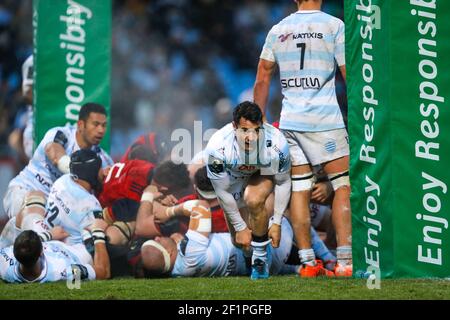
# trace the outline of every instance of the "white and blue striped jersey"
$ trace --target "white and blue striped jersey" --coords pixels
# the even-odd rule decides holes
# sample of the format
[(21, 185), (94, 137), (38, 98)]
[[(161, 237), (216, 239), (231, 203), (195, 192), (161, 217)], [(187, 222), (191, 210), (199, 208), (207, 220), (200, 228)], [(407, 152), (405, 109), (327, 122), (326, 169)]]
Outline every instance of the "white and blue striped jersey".
[(276, 128), (269, 124), (264, 123), (261, 130), (263, 134), (259, 139), (257, 151), (248, 154), (239, 147), (233, 125), (230, 123), (219, 130), (211, 137), (205, 150), (207, 161), (207, 171), (209, 179), (220, 179), (229, 176), (233, 179), (244, 180), (248, 178), (260, 169), (261, 175), (274, 175), (289, 172), (290, 168), (289, 146), (283, 134)]
[(97, 198), (82, 187), (73, 180), (70, 174), (66, 174), (54, 182), (47, 200), (45, 222), (49, 227), (60, 226), (70, 235), (63, 241), (70, 245), (83, 244), (83, 230), (91, 225), (94, 221), (96, 215), (102, 212), (101, 206)]
[(277, 63), (280, 71), (280, 78), (283, 96), (280, 124), (280, 129), (298, 131), (306, 131), (313, 132), (339, 129), (345, 127), (336, 96), (335, 89), (335, 79), (336, 65), (341, 66), (345, 65), (345, 30), (344, 23), (339, 19), (318, 10), (300, 10), (285, 18), (271, 29), (267, 36), (260, 58)]
[[(234, 246), (232, 242), (230, 233), (212, 233), (207, 237), (193, 230), (188, 230), (183, 241), (178, 244), (178, 255), (172, 272), (172, 276), (177, 277), (197, 277), (228, 276), (247, 275), (248, 271), (242, 250)], [(280, 247), (273, 249), (269, 243), (268, 251), (269, 257), (268, 261), (271, 275), (279, 274), (283, 268), (288, 258), (291, 251), (293, 240), (293, 231), (291, 226), (287, 219), (283, 217), (281, 225), (282, 229), (280, 243)]]
[(42, 271), (39, 277), (34, 280), (30, 281), (24, 278), (19, 271), (19, 264), (13, 254), (13, 245), (0, 250), (0, 278), (7, 282), (14, 283), (23, 283), (34, 282), (38, 283), (53, 282), (61, 280), (74, 279), (74, 274), (80, 272), (75, 278), (79, 278), (81, 280), (95, 280), (95, 272), (92, 266), (83, 262), (83, 259), (78, 255), (76, 250), (65, 244), (59, 241), (42, 242), (43, 248), (43, 255), (42, 259), (43, 267)]
[[(76, 125), (68, 125), (63, 127), (56, 127), (49, 130), (41, 141), (27, 166), (11, 181), (9, 186), (19, 185), (24, 187), (29, 190), (38, 190), (48, 194), (52, 185), (62, 174), (59, 170), (47, 157), (45, 153), (45, 148), (47, 144), (53, 142), (58, 131), (62, 131), (67, 139), (67, 142), (64, 147), (67, 155), (70, 155), (74, 152), (80, 149), (76, 140)], [(97, 152), (102, 160), (102, 168), (113, 164), (113, 162), (109, 155), (102, 149), (98, 146), (93, 146), (91, 149)]]
[(174, 267), (172, 271), (172, 276), (177, 277), (200, 277), (244, 275), (247, 273), (245, 261), (242, 251), (234, 246), (231, 241), (231, 237), (229, 233), (211, 233), (208, 238), (196, 231), (188, 230), (183, 241), (178, 244), (178, 253)]

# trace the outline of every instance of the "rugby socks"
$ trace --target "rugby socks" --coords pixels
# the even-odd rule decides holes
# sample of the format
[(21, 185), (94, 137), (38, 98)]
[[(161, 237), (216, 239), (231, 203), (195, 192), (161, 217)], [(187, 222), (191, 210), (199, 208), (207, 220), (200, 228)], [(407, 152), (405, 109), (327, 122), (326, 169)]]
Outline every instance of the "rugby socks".
[(337, 261), (341, 266), (345, 266), (353, 264), (352, 263), (352, 247), (350, 246), (338, 246), (336, 252), (337, 250)]
[(316, 264), (314, 251), (311, 247), (310, 249), (300, 249), (298, 252), (300, 259), (301, 263), (304, 264), (312, 266), (315, 266)]
[(252, 234), (252, 240), (251, 245), (253, 249), (252, 260), (252, 265), (256, 259), (259, 259), (265, 262), (267, 262), (267, 249), (266, 249), (269, 242), (268, 234), (266, 234), (262, 236), (256, 236)]

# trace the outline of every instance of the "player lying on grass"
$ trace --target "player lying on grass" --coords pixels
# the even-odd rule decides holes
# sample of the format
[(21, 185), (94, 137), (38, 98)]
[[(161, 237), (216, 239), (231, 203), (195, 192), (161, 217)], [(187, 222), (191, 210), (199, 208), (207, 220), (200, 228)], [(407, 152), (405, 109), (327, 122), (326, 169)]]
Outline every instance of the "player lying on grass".
[[(157, 237), (152, 240), (145, 240), (141, 239), (135, 243), (135, 247), (129, 258), (134, 263), (134, 273), (136, 277), (183, 276), (193, 277), (198, 276), (219, 276), (246, 275), (250, 273), (248, 260), (245, 256), (244, 251), (234, 246), (229, 233), (211, 233), (211, 211), (207, 208), (208, 202), (201, 200), (197, 200), (190, 209), (184, 207), (185, 211), (190, 211), (189, 229), (184, 238), (180, 233), (173, 234), (169, 237)], [(286, 263), (291, 256), (297, 256), (298, 248), (293, 250), (293, 230), (287, 219), (283, 217), (280, 244), (278, 248), (273, 248), (269, 243), (268, 250), (268, 264), (270, 274), (298, 273), (300, 261), (294, 263), (298, 265), (287, 265)], [(315, 232), (313, 232), (314, 247), (317, 251), (316, 255), (324, 260), (335, 259), (326, 248)], [(152, 206), (151, 196), (142, 202), (149, 206)], [(158, 193), (154, 192), (153, 198), (157, 197)], [(261, 268), (266, 267), (261, 264)]]
[(100, 187), (99, 177), (102, 161), (95, 151), (87, 149), (81, 149), (71, 154), (70, 160), (70, 174), (64, 175), (55, 181), (49, 192), (48, 200), (42, 192), (31, 192), (25, 199), (26, 206), (2, 234), (2, 242), (13, 243), (19, 232), (26, 230), (35, 230), (43, 241), (48, 241), (52, 239), (62, 240), (69, 245), (79, 246), (84, 249), (83, 238), (90, 237), (89, 229), (95, 218), (101, 216), (101, 207), (98, 201), (92, 193), (96, 189)]
[(31, 230), (24, 231), (18, 235), (13, 245), (0, 250), (0, 278), (7, 282), (14, 283), (27, 283), (36, 282), (40, 283), (67, 280), (75, 281), (76, 279), (83, 280), (106, 279), (110, 278), (110, 271), (109, 258), (106, 250), (105, 241), (106, 239), (104, 231), (107, 225), (103, 220), (96, 219), (92, 225), (92, 232), (94, 237), (95, 253), (93, 260), (86, 260), (86, 255), (75, 247), (67, 245), (63, 242), (57, 241), (42, 242), (37, 233)]
[[(140, 210), (142, 193), (144, 188), (159, 188), (162, 197), (157, 199), (163, 203), (155, 202), (155, 209), (164, 210), (168, 206), (175, 204), (177, 200), (174, 194), (178, 196), (191, 193), (191, 185), (185, 164), (176, 164), (171, 161), (164, 161), (155, 168), (147, 162), (139, 160), (126, 160), (121, 171), (119, 166), (113, 166), (110, 180), (106, 182), (106, 187), (103, 191), (112, 191), (105, 197), (100, 198), (107, 199), (110, 205), (103, 210), (103, 216), (110, 226), (105, 230), (108, 238), (107, 248), (110, 255), (113, 276), (126, 275), (130, 274), (127, 258), (132, 240), (138, 236), (154, 237), (158, 235), (179, 232), (185, 233), (187, 229), (188, 219), (178, 219), (169, 223), (154, 223), (153, 211), (147, 211), (145, 207)], [(133, 151), (129, 155), (133, 158)], [(137, 147), (142, 150), (141, 145)]]

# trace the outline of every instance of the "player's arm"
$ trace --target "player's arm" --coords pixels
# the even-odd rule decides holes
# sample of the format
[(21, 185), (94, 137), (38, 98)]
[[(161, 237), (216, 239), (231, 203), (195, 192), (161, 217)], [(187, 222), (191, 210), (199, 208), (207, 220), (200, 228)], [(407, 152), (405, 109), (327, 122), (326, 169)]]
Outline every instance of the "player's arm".
[(254, 97), (254, 101), (260, 108), (263, 114), (265, 120), (265, 110), (267, 102), (269, 95), (270, 84), (272, 76), (276, 67), (276, 63), (274, 62), (263, 59), (260, 59), (258, 65), (257, 71), (256, 78), (253, 91)]
[(154, 203), (153, 214), (154, 212), (155, 222), (160, 223), (164, 223), (168, 221), (173, 218), (180, 217), (190, 217), (192, 212), (193, 208), (199, 204), (200, 200), (189, 200), (179, 204), (171, 206), (164, 206), (158, 203)]
[(284, 172), (286, 173), (281, 173), (274, 175), (274, 183), (275, 181), (274, 194), (275, 197), (274, 202), (274, 223), (280, 225), (282, 220), (283, 214), (286, 210), (289, 203), (291, 191), (291, 177), (289, 172)]
[(138, 236), (147, 236), (147, 231), (154, 229), (154, 220), (152, 219), (153, 213), (154, 200), (159, 198), (163, 195), (156, 190), (158, 189), (154, 186), (150, 185), (145, 188), (141, 198), (141, 200), (136, 219), (136, 225), (135, 234)]
[(226, 176), (220, 179), (211, 179), (211, 182), (214, 188), (218, 201), (229, 221), (232, 225), (235, 231), (239, 232), (247, 229), (247, 225), (241, 216), (239, 210), (238, 205), (235, 199), (232, 194), (228, 191), (230, 184), (230, 180), (228, 176)]
[(65, 134), (62, 130), (58, 130), (54, 136), (53, 140), (47, 143), (44, 148), (47, 158), (63, 173), (69, 173), (70, 160), (70, 156), (66, 154), (65, 148), (68, 140)]
[(93, 265), (94, 271), (95, 269), (96, 279), (101, 280), (108, 279), (111, 277), (110, 262), (108, 253), (106, 247), (106, 238), (105, 231), (108, 225), (103, 219), (95, 219), (95, 220), (92, 226), (92, 234), (94, 242), (95, 250)]

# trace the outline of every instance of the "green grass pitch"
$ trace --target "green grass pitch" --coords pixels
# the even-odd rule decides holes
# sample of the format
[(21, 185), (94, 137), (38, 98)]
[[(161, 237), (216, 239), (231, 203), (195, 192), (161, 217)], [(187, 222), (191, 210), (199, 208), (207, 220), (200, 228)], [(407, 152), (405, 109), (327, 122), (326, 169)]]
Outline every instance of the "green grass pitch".
[(267, 280), (251, 281), (248, 277), (158, 279), (138, 280), (126, 278), (103, 281), (83, 282), (80, 289), (68, 289), (65, 282), (45, 284), (7, 284), (0, 281), (0, 299), (29, 299), (33, 300), (46, 299), (151, 299), (180, 300), (186, 299), (193, 300), (241, 300), (280, 299), (284, 300), (313, 299), (426, 299), (436, 300), (443, 299), (450, 299), (450, 280), (405, 280), (391, 279), (381, 280), (380, 289), (367, 289), (366, 280), (360, 279), (301, 279), (295, 276), (274, 276)]

